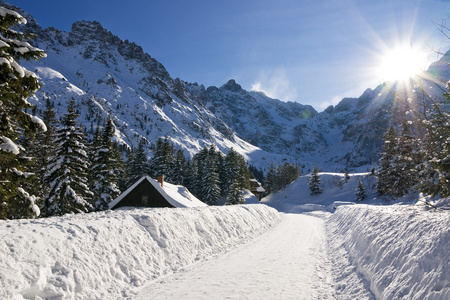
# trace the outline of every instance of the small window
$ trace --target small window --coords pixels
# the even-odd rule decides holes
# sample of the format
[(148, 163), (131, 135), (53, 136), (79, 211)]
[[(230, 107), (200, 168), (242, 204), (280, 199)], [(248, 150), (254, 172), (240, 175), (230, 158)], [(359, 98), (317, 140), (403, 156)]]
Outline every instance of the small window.
[(142, 205), (148, 205), (148, 196), (142, 196)]

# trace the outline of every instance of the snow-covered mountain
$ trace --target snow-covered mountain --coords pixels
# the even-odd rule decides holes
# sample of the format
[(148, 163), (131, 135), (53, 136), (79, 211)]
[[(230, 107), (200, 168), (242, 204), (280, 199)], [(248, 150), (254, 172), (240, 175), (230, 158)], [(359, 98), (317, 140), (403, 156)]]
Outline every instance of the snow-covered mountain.
[[(36, 62), (23, 62), (24, 66), (38, 75), (44, 87), (29, 101), (37, 106), (38, 113), (43, 110), (46, 98), (54, 103), (57, 114), (65, 113), (67, 101), (72, 97), (79, 104), (80, 120), (88, 130), (97, 124), (99, 119), (111, 115), (117, 130), (116, 139), (131, 146), (136, 145), (142, 137), (152, 144), (159, 137), (168, 136), (177, 147), (182, 149), (189, 155), (193, 155), (205, 145), (215, 144), (219, 149), (225, 152), (232, 147), (247, 158), (255, 166), (266, 168), (270, 162), (287, 160), (299, 163), (306, 171), (315, 164), (324, 169), (332, 171), (345, 169), (366, 169), (377, 161), (382, 143), (382, 137), (389, 123), (395, 98), (391, 92), (395, 85), (380, 85), (375, 90), (368, 89), (358, 98), (345, 98), (337, 105), (319, 113), (312, 106), (272, 99), (262, 93), (245, 90), (232, 79), (221, 87), (205, 87), (196, 83), (188, 83), (178, 78), (173, 79), (163, 65), (153, 58), (134, 42), (124, 41), (105, 29), (98, 22), (82, 21), (74, 23), (69, 33), (53, 28), (42, 29), (28, 13), (20, 11), (29, 21), (21, 30), (34, 33), (36, 37), (34, 44), (47, 52), (47, 58)], [(446, 63), (433, 66), (434, 77), (447, 76), (449, 68)], [(442, 58), (450, 61), (450, 54)], [(1, 1), (0, 5), (7, 5)]]

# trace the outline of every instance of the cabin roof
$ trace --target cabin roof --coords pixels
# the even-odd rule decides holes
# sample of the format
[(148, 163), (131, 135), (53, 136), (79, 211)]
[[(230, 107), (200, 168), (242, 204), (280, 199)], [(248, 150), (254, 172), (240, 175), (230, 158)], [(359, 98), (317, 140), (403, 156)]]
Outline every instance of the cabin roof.
[(175, 207), (193, 207), (206, 206), (208, 205), (198, 199), (189, 192), (188, 189), (182, 186), (171, 184), (164, 181), (163, 188), (158, 181), (147, 176), (143, 176), (135, 183), (115, 199), (108, 204), (110, 210), (115, 206), (139, 185), (142, 181), (147, 180), (163, 197), (170, 204)]

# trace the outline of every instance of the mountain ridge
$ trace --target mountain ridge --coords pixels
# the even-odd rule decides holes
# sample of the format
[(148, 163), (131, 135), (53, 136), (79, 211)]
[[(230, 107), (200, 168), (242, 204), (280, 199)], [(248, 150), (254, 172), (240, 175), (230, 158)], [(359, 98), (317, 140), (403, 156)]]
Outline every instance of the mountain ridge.
[[(46, 99), (56, 102), (55, 109), (58, 115), (64, 114), (64, 104), (71, 98), (75, 98), (82, 113), (80, 121), (88, 130), (101, 118), (111, 115), (117, 130), (115, 139), (130, 146), (136, 146), (142, 137), (150, 144), (160, 137), (169, 137), (177, 148), (182, 148), (189, 157), (207, 145), (215, 145), (224, 152), (233, 147), (253, 164), (264, 169), (273, 161), (281, 162), (286, 160), (300, 164), (306, 172), (314, 165), (333, 171), (346, 169), (366, 170), (377, 162), (382, 144), (382, 138), (393, 114), (394, 98), (390, 92), (395, 85), (387, 83), (365, 91), (359, 98), (345, 98), (338, 104), (319, 112), (309, 105), (272, 99), (261, 92), (245, 91), (233, 78), (220, 87), (211, 86), (207, 88), (200, 84), (186, 82), (178, 78), (173, 79), (163, 65), (149, 55), (136, 43), (120, 39), (96, 21), (79, 21), (74, 23), (69, 33), (53, 28), (42, 29), (30, 14), (20, 11), (29, 21), (22, 31), (36, 33), (36, 45), (47, 52), (47, 58), (37, 62), (23, 62), (26, 67), (37, 74), (43, 83), (43, 88), (29, 101), (37, 106), (37, 111), (42, 110)], [(435, 78), (448, 73), (448, 65), (438, 62), (432, 65)]]

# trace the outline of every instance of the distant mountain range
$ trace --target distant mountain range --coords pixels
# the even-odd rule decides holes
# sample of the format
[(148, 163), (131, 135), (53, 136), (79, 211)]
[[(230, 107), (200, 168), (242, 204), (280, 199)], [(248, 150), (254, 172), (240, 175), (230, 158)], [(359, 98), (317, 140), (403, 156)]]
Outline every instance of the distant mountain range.
[[(88, 130), (110, 114), (116, 127), (116, 141), (135, 147), (142, 137), (152, 144), (160, 137), (169, 137), (177, 148), (182, 148), (189, 157), (206, 145), (215, 145), (225, 153), (232, 147), (247, 158), (251, 164), (264, 169), (273, 161), (277, 163), (284, 161), (296, 162), (307, 172), (314, 164), (327, 171), (350, 169), (365, 170), (376, 164), (383, 141), (382, 137), (393, 115), (396, 97), (407, 97), (409, 92), (398, 89), (396, 83), (383, 84), (373, 89), (368, 89), (358, 98), (345, 98), (335, 107), (331, 106), (319, 114), (312, 106), (277, 100), (258, 92), (244, 90), (235, 80), (230, 80), (220, 87), (205, 87), (200, 84), (186, 82), (178, 78), (173, 79), (163, 65), (146, 53), (136, 43), (122, 40), (101, 26), (99, 22), (83, 21), (75, 22), (70, 33), (53, 28), (42, 29), (30, 14), (18, 9), (21, 14), (28, 19), (28, 24), (20, 27), (21, 31), (35, 33), (36, 39), (31, 43), (47, 52), (47, 58), (39, 61), (21, 62), (25, 67), (39, 76), (43, 86), (29, 101), (37, 107), (38, 114), (43, 110), (47, 98), (51, 100), (58, 115), (65, 113), (68, 100), (74, 98), (79, 107), (80, 121)], [(441, 85), (450, 78), (450, 51), (441, 60), (431, 65), (428, 74)], [(423, 81), (423, 86), (432, 93), (439, 94), (430, 81)], [(1, 6), (11, 6), (1, 1)]]

